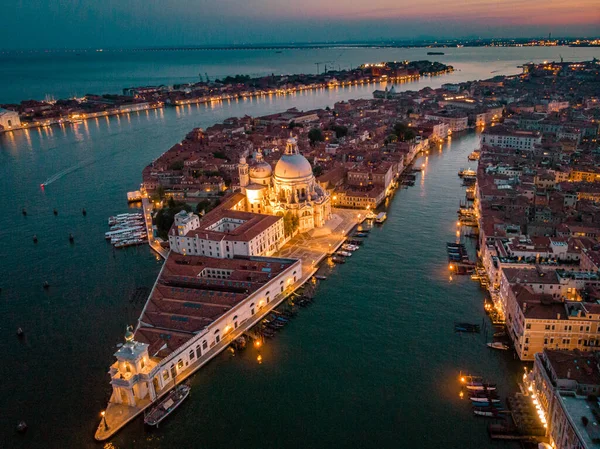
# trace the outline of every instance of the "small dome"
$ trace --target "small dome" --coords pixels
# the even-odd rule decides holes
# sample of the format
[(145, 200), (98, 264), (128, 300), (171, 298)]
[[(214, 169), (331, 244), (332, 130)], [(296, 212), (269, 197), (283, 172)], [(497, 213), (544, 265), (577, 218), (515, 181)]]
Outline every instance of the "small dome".
[(308, 177), (313, 175), (312, 168), (309, 162), (305, 157), (298, 153), (294, 154), (284, 154), (277, 163), (275, 167), (275, 175), (278, 179), (287, 180), (291, 180)]
[(262, 161), (252, 166), (249, 173), (251, 178), (263, 179), (271, 177), (272, 173), (272, 169), (270, 164), (264, 161)]

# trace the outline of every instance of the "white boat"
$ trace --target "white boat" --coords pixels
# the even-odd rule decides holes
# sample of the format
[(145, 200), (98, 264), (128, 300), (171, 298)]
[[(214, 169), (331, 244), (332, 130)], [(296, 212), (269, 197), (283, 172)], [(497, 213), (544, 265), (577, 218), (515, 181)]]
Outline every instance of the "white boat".
[(375, 221), (378, 223), (382, 223), (387, 219), (387, 215), (385, 212), (381, 212), (376, 216)]
[(347, 251), (337, 251), (336, 254), (341, 256), (348, 257), (352, 256), (352, 253)]
[(499, 403), (500, 401), (501, 400), (496, 398), (480, 397), (471, 397), (470, 400), (475, 403)]
[(468, 168), (463, 168), (459, 170), (458, 175), (460, 177), (475, 177), (477, 173), (476, 172), (475, 170)]
[(160, 402), (153, 406), (147, 414), (145, 414), (144, 423), (151, 426), (156, 426), (178, 407), (188, 396), (191, 388), (188, 385), (182, 384), (177, 386)]
[(494, 342), (490, 343), (487, 343), (487, 346), (494, 349), (504, 350), (508, 350), (509, 348), (509, 346), (504, 343), (500, 342)]

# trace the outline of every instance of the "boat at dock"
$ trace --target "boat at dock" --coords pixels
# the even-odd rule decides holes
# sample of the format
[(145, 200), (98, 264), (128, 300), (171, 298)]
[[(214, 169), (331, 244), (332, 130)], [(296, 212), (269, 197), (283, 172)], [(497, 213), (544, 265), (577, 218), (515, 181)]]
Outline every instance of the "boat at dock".
[(506, 344), (502, 342), (490, 342), (492, 343), (487, 343), (487, 346), (493, 349), (504, 350), (508, 350), (509, 348), (510, 347)]
[(456, 332), (475, 333), (479, 333), (480, 331), (480, 326), (476, 324), (466, 323), (455, 323), (454, 327), (455, 331)]
[(469, 154), (468, 159), (470, 161), (478, 161), (480, 158), (480, 152), (476, 150), (475, 150)]
[(462, 178), (467, 177), (475, 177), (476, 175), (476, 171), (470, 168), (461, 168), (458, 173), (458, 176)]
[(485, 382), (480, 382), (474, 381), (476, 382), (468, 382), (465, 387), (469, 390), (482, 391), (489, 390), (491, 391), (496, 390), (496, 385), (491, 383)]
[(366, 219), (369, 220), (374, 220), (376, 218), (376, 214), (375, 214), (371, 211), (369, 211), (366, 215)]
[(337, 251), (336, 254), (337, 255), (345, 257), (349, 257), (352, 256), (352, 253), (347, 251), (339, 250), (341, 251)]
[(387, 219), (387, 215), (385, 212), (381, 212), (376, 216), (375, 221), (377, 223), (382, 223)]
[(470, 397), (470, 400), (475, 403), (499, 403), (500, 399), (492, 397), (481, 397), (477, 396), (473, 397), (474, 396)]
[(189, 395), (191, 388), (185, 384), (180, 384), (175, 387), (164, 399), (155, 405), (145, 414), (144, 421), (145, 424), (151, 426), (157, 426), (179, 406)]

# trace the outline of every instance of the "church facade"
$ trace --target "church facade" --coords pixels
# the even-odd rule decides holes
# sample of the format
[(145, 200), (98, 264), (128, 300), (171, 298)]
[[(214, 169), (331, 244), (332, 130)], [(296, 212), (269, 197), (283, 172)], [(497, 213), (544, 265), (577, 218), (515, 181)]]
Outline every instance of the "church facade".
[(250, 212), (274, 215), (285, 215), (289, 212), (297, 218), (299, 232), (305, 232), (315, 228), (322, 227), (331, 216), (331, 201), (329, 193), (317, 183), (310, 164), (306, 158), (299, 152), (297, 141), (294, 137), (290, 137), (287, 142), (285, 151), (273, 170), (270, 165), (264, 160), (260, 151), (256, 157), (256, 162), (250, 166), (243, 157), (238, 166), (241, 190), (246, 196), (246, 210)]

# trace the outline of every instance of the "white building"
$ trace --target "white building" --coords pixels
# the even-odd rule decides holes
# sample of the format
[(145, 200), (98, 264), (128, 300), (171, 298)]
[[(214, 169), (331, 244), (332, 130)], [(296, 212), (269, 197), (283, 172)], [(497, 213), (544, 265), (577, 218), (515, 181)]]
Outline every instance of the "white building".
[(19, 116), (17, 112), (1, 108), (0, 109), (0, 129), (9, 130), (20, 126), (21, 124)]
[(442, 111), (428, 113), (424, 116), (426, 120), (432, 120), (441, 122), (446, 123), (452, 132), (458, 132), (467, 129), (468, 123), (468, 118), (467, 114), (459, 111), (441, 110)]
[(481, 144), (504, 148), (508, 148), (526, 150), (532, 150), (535, 145), (541, 144), (541, 134), (536, 131), (515, 130), (507, 128), (503, 126), (493, 126), (484, 130), (481, 135)]
[(228, 259), (188, 256), (171, 253), (164, 265), (154, 286), (140, 318), (134, 336), (132, 329), (128, 329), (125, 344), (115, 353), (116, 361), (110, 368), (112, 392), (107, 413), (115, 405), (125, 405), (140, 409), (171, 388), (176, 378), (195, 371), (232, 341), (231, 335), (238, 335), (240, 329), (245, 331), (254, 325), (270, 310), (282, 301), (302, 276), (302, 265), (300, 260), (255, 257)]
[[(236, 210), (228, 209), (228, 204), (224, 204), (210, 212), (200, 220), (197, 215), (182, 211), (175, 216), (175, 222), (169, 233), (169, 243), (171, 250), (179, 254), (211, 257), (218, 258), (232, 258), (238, 256), (269, 256), (279, 249), (285, 241), (283, 217), (253, 213)], [(245, 200), (243, 196), (238, 193), (229, 199), (229, 204)]]

